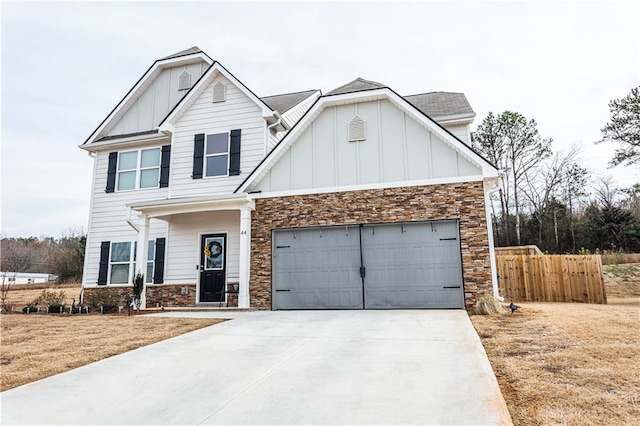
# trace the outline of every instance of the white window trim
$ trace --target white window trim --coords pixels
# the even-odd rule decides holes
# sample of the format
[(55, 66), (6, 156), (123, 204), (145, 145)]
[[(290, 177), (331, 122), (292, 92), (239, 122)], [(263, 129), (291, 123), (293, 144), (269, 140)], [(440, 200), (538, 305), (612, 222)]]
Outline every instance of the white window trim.
[[(129, 241), (111, 241), (109, 248), (109, 256), (108, 279), (108, 284), (121, 285), (132, 283), (132, 275), (133, 253), (132, 249), (133, 247), (133, 242)], [(112, 271), (113, 265), (129, 265), (128, 278), (126, 283), (111, 283)], [(129, 261), (112, 261), (113, 249), (115, 244), (121, 244), (124, 243), (130, 243)]]
[[(203, 178), (208, 179), (223, 178), (229, 176), (230, 158), (230, 131), (225, 132), (217, 133), (211, 133), (205, 134), (205, 143), (203, 159)], [(210, 135), (216, 135), (219, 134), (227, 134), (227, 149), (225, 153), (210, 154), (208, 155), (206, 154), (207, 142), (207, 137)], [(227, 157), (226, 174), (222, 175), (217, 175), (207, 176), (207, 158), (211, 157), (222, 156), (224, 155), (228, 156)]]
[[(113, 241), (110, 243), (109, 254), (108, 279), (108, 284), (116, 286), (119, 285), (125, 285), (132, 284), (135, 276), (136, 270), (137, 241)], [(114, 244), (118, 244), (120, 243), (130, 243), (130, 252), (128, 261), (113, 262), (111, 259)], [(112, 283), (111, 281), (112, 265), (129, 265), (128, 278), (127, 283)], [(150, 248), (153, 247), (152, 260), (147, 259), (145, 270), (145, 284), (153, 283), (153, 276), (155, 273), (155, 240), (149, 240), (148, 244)], [(146, 272), (150, 262), (152, 265), (152, 272), (151, 276), (147, 276)]]
[[(160, 187), (159, 184), (162, 161), (162, 149), (159, 147), (153, 147), (149, 148), (143, 148), (132, 150), (118, 152), (118, 158), (116, 166), (116, 177), (115, 192), (122, 192), (151, 189), (156, 189)], [(142, 174), (141, 172), (145, 170), (151, 170), (154, 169), (158, 169), (158, 182), (156, 186), (144, 187), (140, 187), (140, 182)], [(142, 151), (149, 151), (152, 150), (159, 150), (159, 161), (158, 166), (146, 167), (141, 167), (142, 155)], [(119, 189), (120, 173), (127, 172), (131, 172), (136, 171), (135, 184), (134, 188), (128, 189)], [(121, 156), (123, 154), (131, 153), (132, 152), (137, 152), (136, 163), (136, 169), (129, 169), (121, 170), (119, 169)]]

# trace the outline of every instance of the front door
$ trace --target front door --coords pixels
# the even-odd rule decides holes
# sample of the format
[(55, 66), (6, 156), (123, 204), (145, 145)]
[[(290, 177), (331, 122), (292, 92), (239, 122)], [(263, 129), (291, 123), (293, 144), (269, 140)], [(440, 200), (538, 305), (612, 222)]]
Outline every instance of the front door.
[(206, 234), (201, 236), (200, 249), (200, 302), (221, 302), (225, 300), (226, 266), (226, 234)]

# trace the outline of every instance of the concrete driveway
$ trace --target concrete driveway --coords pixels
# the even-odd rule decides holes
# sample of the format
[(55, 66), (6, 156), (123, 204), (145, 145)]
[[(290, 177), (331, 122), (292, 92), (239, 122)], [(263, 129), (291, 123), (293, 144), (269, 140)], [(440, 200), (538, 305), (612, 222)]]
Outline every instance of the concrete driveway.
[[(439, 424), (511, 424), (510, 417), (484, 350), (465, 312), (460, 310), (365, 311), (320, 311), (220, 313), (175, 313), (163, 315), (232, 317), (229, 321), (126, 353), (0, 394), (3, 424)], [(87, 350), (99, 342), (87, 342)]]

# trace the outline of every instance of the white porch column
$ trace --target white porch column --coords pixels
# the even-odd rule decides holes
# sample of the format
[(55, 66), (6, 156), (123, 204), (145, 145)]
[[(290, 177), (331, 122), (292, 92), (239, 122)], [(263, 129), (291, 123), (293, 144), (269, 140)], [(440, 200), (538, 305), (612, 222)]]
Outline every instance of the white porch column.
[[(146, 274), (147, 255), (148, 251), (149, 229), (149, 217), (144, 214), (139, 214), (139, 227), (136, 256), (136, 271), (134, 271), (134, 280), (137, 273)], [(141, 309), (146, 309), (146, 282), (147, 278), (145, 275), (145, 281), (141, 295)]]
[(248, 308), (250, 305), (249, 286), (250, 276), (250, 260), (251, 238), (251, 209), (248, 207), (242, 207), (240, 210), (240, 246), (239, 271), (238, 308)]

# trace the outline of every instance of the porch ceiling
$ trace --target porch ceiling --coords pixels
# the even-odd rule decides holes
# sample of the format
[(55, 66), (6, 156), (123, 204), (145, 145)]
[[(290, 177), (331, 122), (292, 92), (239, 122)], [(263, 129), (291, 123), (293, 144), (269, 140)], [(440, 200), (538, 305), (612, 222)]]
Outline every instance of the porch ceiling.
[(167, 218), (171, 216), (192, 213), (218, 211), (230, 210), (255, 209), (255, 204), (254, 200), (250, 199), (247, 194), (232, 194), (230, 195), (203, 197), (191, 197), (157, 200), (139, 202), (127, 204), (128, 207), (137, 212), (150, 218)]

